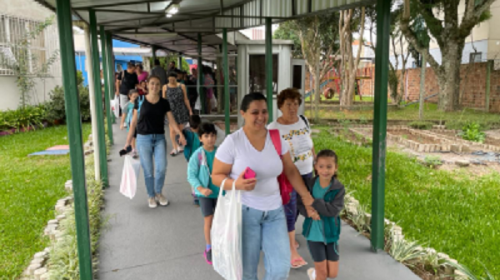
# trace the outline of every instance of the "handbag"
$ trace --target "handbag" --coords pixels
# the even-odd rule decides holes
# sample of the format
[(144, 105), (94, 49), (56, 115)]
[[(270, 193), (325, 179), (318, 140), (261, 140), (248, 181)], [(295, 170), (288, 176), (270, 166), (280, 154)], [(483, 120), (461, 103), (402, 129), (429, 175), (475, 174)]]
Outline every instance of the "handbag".
[[(284, 170), (283, 171), (277, 178), (279, 184), (282, 201), (283, 205), (285, 205), (289, 203), (291, 198), (290, 195), (293, 190), (293, 187), (287, 178), (285, 173)], [(277, 152), (280, 157), (280, 159), (282, 159), (281, 150), (282, 152), (281, 143), (281, 137), (279, 133), (279, 130), (275, 129), (271, 129), (273, 130), (269, 130), (270, 135), (274, 146)]]
[(231, 192), (227, 192), (224, 196), (223, 188), (226, 178), (221, 185), (211, 231), (212, 253), (212, 259), (214, 270), (226, 280), (241, 280), (243, 276), (242, 251), (242, 214), (241, 191), (235, 189), (236, 179), (233, 183)]
[(120, 187), (120, 193), (127, 197), (131, 199), (135, 196), (137, 188), (137, 183), (139, 175), (140, 167), (140, 160), (134, 160), (131, 155), (126, 155), (125, 158)]

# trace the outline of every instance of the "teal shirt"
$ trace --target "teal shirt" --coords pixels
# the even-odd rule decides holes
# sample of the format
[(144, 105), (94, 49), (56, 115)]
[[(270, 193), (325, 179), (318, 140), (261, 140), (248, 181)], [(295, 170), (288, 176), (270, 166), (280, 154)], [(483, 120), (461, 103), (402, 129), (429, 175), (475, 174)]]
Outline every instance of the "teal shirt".
[[(211, 152), (207, 151), (208, 150), (202, 149), (205, 151), (207, 162), (208, 167), (209, 165), (210, 174), (212, 174), (213, 164), (215, 157), (216, 151), (217, 149), (213, 148), (215, 149)], [(213, 193), (218, 195), (219, 191), (219, 187), (215, 186), (212, 182), (211, 177), (209, 179), (209, 187), (213, 192)]]
[[(324, 231), (324, 225), (322, 220), (317, 220), (319, 221), (312, 221), (311, 227), (308, 237), (307, 235), (307, 239), (308, 241), (319, 242), (325, 242)], [(325, 188), (321, 187), (319, 180), (319, 178), (317, 178), (313, 188), (313, 198), (316, 199), (323, 199), (330, 186), (329, 185)]]

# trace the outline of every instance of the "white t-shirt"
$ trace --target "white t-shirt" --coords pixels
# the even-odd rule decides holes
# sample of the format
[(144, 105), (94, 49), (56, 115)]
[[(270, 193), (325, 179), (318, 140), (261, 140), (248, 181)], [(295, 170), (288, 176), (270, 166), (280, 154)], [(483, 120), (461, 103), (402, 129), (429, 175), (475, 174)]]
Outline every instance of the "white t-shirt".
[(283, 140), (287, 143), (292, 159), (302, 176), (313, 172), (313, 163), (314, 159), (312, 154), (313, 142), (310, 135), (310, 129), (300, 116), (298, 122), (288, 125), (279, 124), (276, 120), (268, 125), (268, 129), (278, 129)]
[[(277, 177), (283, 172), (283, 165), (281, 159), (276, 150), (269, 134), (267, 133), (265, 145), (263, 150), (259, 151), (254, 148), (244, 133), (243, 129), (240, 129), (227, 137), (217, 150), (215, 157), (223, 163), (232, 165), (230, 178), (237, 179), (242, 172), (248, 167), (255, 171), (257, 182), (253, 191), (242, 191), (241, 196), (242, 204), (261, 211), (269, 211), (277, 209), (282, 206), (282, 201)], [(288, 150), (286, 143), (282, 140), (282, 151), (281, 155), (287, 154)]]

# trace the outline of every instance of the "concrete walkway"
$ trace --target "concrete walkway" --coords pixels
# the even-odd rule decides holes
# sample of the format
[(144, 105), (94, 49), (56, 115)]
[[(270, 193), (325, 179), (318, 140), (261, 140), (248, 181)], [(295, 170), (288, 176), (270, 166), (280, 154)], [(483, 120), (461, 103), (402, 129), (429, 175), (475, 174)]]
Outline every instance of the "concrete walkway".
[[(110, 218), (107, 227), (103, 230), (100, 247), (100, 259), (98, 275), (100, 280), (152, 280), (177, 279), (218, 280), (223, 279), (206, 264), (202, 255), (205, 245), (202, 229), (203, 222), (200, 209), (193, 205), (189, 186), (186, 180), (186, 161), (182, 155), (175, 157), (168, 156), (168, 164), (166, 181), (164, 191), (170, 202), (170, 206), (153, 209), (148, 208), (144, 180), (141, 173), (137, 194), (132, 201), (119, 193), (123, 159), (118, 156), (118, 151), (123, 148), (125, 140), (125, 131), (119, 131), (115, 123), (114, 128), (115, 145), (112, 147), (109, 164), (110, 188), (106, 191), (104, 215)], [(340, 240), (340, 269), (338, 279), (361, 280), (416, 280), (420, 279), (403, 265), (396, 262), (384, 252), (376, 254), (370, 251), (369, 241), (344, 223)], [(301, 246), (299, 251), (309, 264), (313, 263), (299, 229), (297, 238)], [(295, 270), (291, 270), (289, 279), (308, 279), (306, 271), (309, 266)], [(301, 229), (303, 219), (298, 219), (297, 228)], [(262, 278), (263, 268), (262, 262), (259, 270)], [(169, 143), (168, 152), (172, 148)]]

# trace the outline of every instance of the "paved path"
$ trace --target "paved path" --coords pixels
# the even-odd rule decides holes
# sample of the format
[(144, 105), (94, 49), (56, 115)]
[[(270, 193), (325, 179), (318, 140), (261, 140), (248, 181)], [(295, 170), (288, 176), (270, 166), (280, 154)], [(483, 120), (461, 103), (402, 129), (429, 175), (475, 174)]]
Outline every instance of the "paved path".
[[(168, 156), (167, 178), (164, 192), (170, 201), (170, 206), (148, 209), (147, 198), (142, 173), (139, 179), (138, 191), (135, 198), (131, 200), (118, 193), (123, 161), (118, 155), (118, 151), (124, 146), (126, 132), (117, 130), (118, 125), (114, 124), (115, 145), (112, 147), (109, 164), (110, 188), (106, 191), (104, 215), (109, 216), (109, 222), (101, 237), (99, 270), (98, 274), (99, 280), (146, 280), (175, 279), (222, 280), (204, 260), (202, 254), (205, 246), (202, 228), (203, 220), (199, 209), (193, 205), (189, 186), (186, 180), (186, 163), (183, 155), (173, 158)], [(376, 254), (369, 250), (369, 241), (364, 237), (359, 235), (351, 228), (344, 224), (340, 240), (340, 271), (337, 279), (362, 280), (366, 279), (375, 280), (416, 280), (420, 279), (404, 266), (398, 263), (383, 252)], [(298, 232), (298, 240), (302, 246), (299, 251), (308, 263), (312, 264), (303, 236)], [(307, 266), (297, 270), (291, 270), (289, 279), (308, 279), (306, 274)], [(303, 220), (299, 219), (296, 227), (300, 228)], [(262, 278), (263, 268), (262, 262), (259, 270)]]

